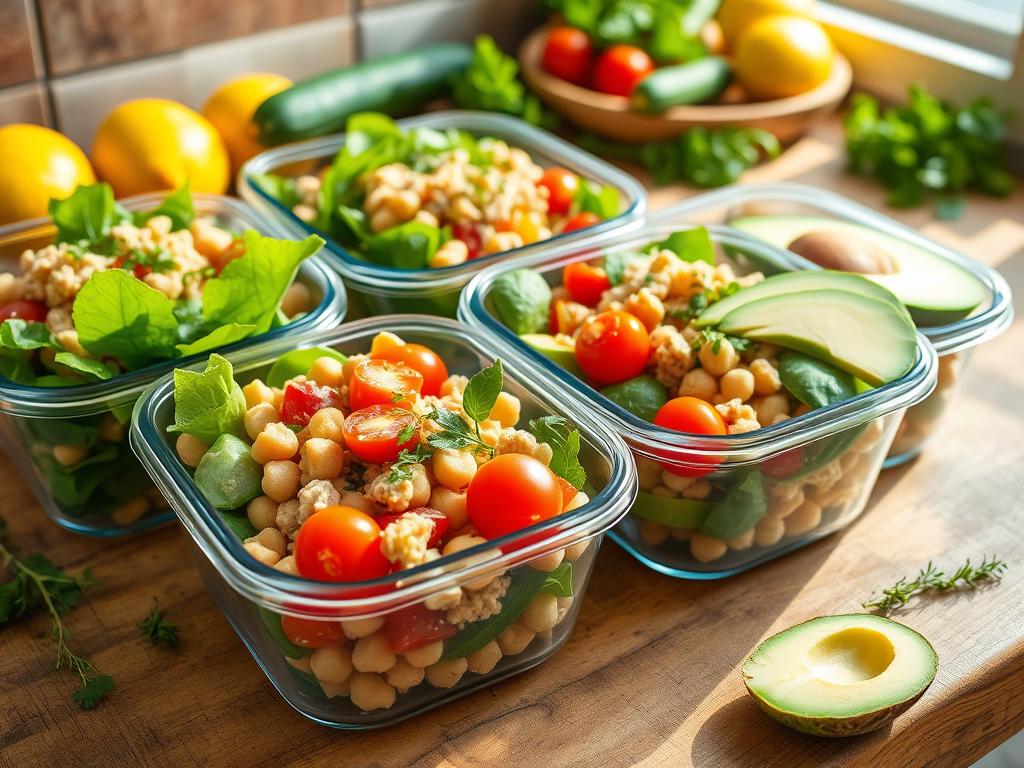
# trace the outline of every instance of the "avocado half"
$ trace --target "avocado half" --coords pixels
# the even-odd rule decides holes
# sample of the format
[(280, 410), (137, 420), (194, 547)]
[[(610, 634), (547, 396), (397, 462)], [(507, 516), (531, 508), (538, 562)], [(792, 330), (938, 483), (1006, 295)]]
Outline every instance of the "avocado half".
[[(862, 272), (866, 277), (889, 290), (907, 307), (919, 327), (929, 327), (947, 324), (966, 317), (986, 299), (986, 288), (972, 273), (949, 260), (899, 238), (863, 225), (822, 216), (780, 215), (754, 215), (735, 218), (729, 224), (775, 246), (790, 249), (795, 242), (808, 235), (831, 237), (844, 247), (851, 248), (851, 242), (861, 244), (859, 250), (876, 249), (888, 256), (886, 272)], [(820, 265), (820, 260), (805, 252), (800, 254)]]
[(925, 638), (905, 625), (875, 614), (849, 614), (818, 617), (783, 631), (762, 642), (745, 661), (741, 669), (747, 690), (763, 711), (779, 722), (798, 731), (816, 736), (837, 737), (859, 735), (883, 727), (905, 711), (921, 697), (935, 677), (938, 661), (935, 651)]

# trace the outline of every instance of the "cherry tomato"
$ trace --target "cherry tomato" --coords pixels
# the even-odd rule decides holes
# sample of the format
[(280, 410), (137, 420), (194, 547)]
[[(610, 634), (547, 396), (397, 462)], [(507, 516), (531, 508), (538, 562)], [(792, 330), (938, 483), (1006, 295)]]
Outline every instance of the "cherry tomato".
[(557, 477), (562, 494), (562, 506), (563, 510), (567, 507), (572, 500), (578, 494), (578, 490), (570, 482), (559, 476)]
[[(699, 398), (688, 396), (671, 399), (661, 407), (655, 416), (654, 423), (665, 428), (684, 433), (700, 435), (727, 435), (727, 428), (723, 418), (712, 404)], [(707, 467), (692, 466), (684, 467), (669, 463), (663, 464), (664, 468), (674, 474), (685, 477), (700, 477), (709, 473), (720, 463), (722, 459), (712, 456), (692, 456), (680, 455), (678, 458), (692, 464), (703, 464)]]
[(594, 89), (604, 93), (626, 97), (630, 96), (635, 86), (655, 69), (654, 62), (646, 52), (633, 46), (625, 45), (614, 45), (606, 50), (598, 57), (594, 70)]
[(305, 427), (316, 412), (324, 408), (337, 406), (340, 402), (338, 394), (334, 389), (318, 385), (310, 381), (289, 383), (285, 389), (280, 412), (280, 418), (283, 423)]
[(595, 225), (603, 221), (597, 214), (589, 211), (585, 211), (575, 215), (568, 219), (563, 228), (563, 233), (581, 230)]
[[(402, 449), (413, 448), (419, 440), (416, 426), (418, 422), (416, 415), (407, 409), (388, 404), (371, 406), (352, 412), (345, 418), (343, 429), (345, 443), (349, 450), (361, 461), (367, 463), (378, 463), (393, 462)], [(411, 436), (404, 440), (400, 439), (403, 431)]]
[(596, 306), (600, 301), (603, 292), (612, 286), (607, 274), (603, 268), (594, 266), (584, 262), (576, 262), (564, 266), (562, 280), (564, 285), (573, 301), (590, 306)]
[(46, 317), (48, 310), (46, 304), (40, 302), (28, 300), (16, 300), (0, 306), (0, 323), (7, 320), (16, 318), (25, 320), (29, 322), (45, 322)]
[(391, 565), (380, 549), (380, 527), (374, 519), (362, 511), (347, 506), (335, 505), (316, 512), (303, 523), (295, 539), (294, 556), (297, 569), (304, 578), (333, 582), (362, 581), (379, 577), (388, 573)]
[(530, 456), (510, 453), (500, 455), (480, 466), (468, 487), (466, 503), (469, 518), (480, 534), (490, 540), (521, 529), (560, 514), (563, 506), (563, 492), (558, 479), (546, 465)]
[[(132, 269), (132, 271), (135, 277), (141, 280), (142, 279), (153, 271), (151, 267), (141, 264), (135, 264)], [(125, 256), (118, 256), (111, 265), (114, 268), (122, 269), (127, 260)]]
[(607, 310), (598, 314), (588, 317), (581, 326), (576, 339), (575, 357), (583, 371), (593, 380), (602, 384), (613, 384), (633, 378), (641, 374), (647, 365), (650, 348), (649, 335), (643, 323), (633, 315), (621, 310)]
[(585, 82), (589, 73), (593, 54), (593, 47), (589, 36), (581, 30), (573, 27), (564, 26), (552, 28), (548, 35), (542, 54), (542, 68), (551, 74), (573, 83), (580, 84)]
[(468, 251), (468, 259), (472, 260), (483, 254), (483, 239), (477, 226), (471, 223), (457, 223), (452, 225), (452, 232), (453, 238), (461, 240), (466, 244)]
[(383, 515), (377, 518), (378, 524), (382, 530), (405, 514), (413, 513), (430, 519), (433, 524), (433, 530), (428, 541), (428, 548), (433, 548), (440, 544), (444, 536), (450, 528), (450, 521), (444, 513), (428, 507), (418, 507), (402, 513)]
[(282, 630), (287, 638), (296, 645), (306, 648), (319, 648), (334, 645), (344, 640), (344, 636), (340, 621), (323, 621), (311, 619), (299, 618), (287, 615), (282, 615), (281, 620)]
[(556, 167), (550, 167), (545, 170), (539, 184), (549, 190), (548, 205), (549, 213), (556, 215), (567, 215), (571, 208), (580, 182), (578, 176), (567, 169)]
[(444, 612), (430, 610), (421, 602), (400, 610), (386, 616), (384, 630), (393, 652), (400, 653), (413, 650), (450, 637), (456, 633), (456, 627), (446, 621)]
[(410, 408), (415, 395), (421, 391), (424, 383), (423, 376), (417, 371), (407, 365), (388, 361), (371, 359), (359, 363), (355, 366), (349, 385), (349, 404), (354, 411), (373, 405), (397, 405), (401, 407)]
[(774, 479), (785, 479), (802, 469), (804, 460), (802, 448), (797, 447), (764, 461), (761, 465), (761, 474)]
[(436, 353), (423, 345), (412, 343), (408, 343), (385, 349), (371, 356), (376, 360), (384, 360), (405, 365), (417, 372), (423, 377), (421, 394), (435, 396), (439, 394), (440, 386), (448, 377), (448, 371), (444, 362)]

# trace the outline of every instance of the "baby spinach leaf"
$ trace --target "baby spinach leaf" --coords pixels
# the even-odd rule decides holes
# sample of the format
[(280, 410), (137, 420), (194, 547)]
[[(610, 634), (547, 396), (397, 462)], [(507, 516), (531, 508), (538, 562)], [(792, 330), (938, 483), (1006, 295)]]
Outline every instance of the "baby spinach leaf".
[(830, 364), (796, 351), (786, 350), (779, 357), (779, 375), (783, 386), (801, 402), (812, 408), (819, 408), (848, 400), (857, 394), (856, 382), (853, 376)]
[(630, 262), (646, 258), (644, 254), (628, 251), (617, 251), (606, 253), (603, 260), (603, 266), (612, 286), (623, 283), (626, 268)]
[(713, 503), (700, 529), (702, 533), (717, 539), (726, 540), (740, 536), (754, 526), (763, 516), (767, 508), (767, 498), (764, 491), (762, 476), (755, 468), (736, 472), (738, 479), (728, 492), (718, 501)]
[(109, 380), (114, 374), (110, 367), (99, 360), (82, 357), (71, 352), (62, 351), (55, 354), (55, 362), (62, 365), (90, 378), (98, 380)]
[(555, 415), (550, 415), (529, 421), (530, 430), (539, 441), (548, 444), (554, 453), (549, 468), (580, 491), (586, 481), (586, 475), (578, 457), (580, 449), (580, 432), (572, 428), (565, 418)]
[(360, 245), (361, 253), (366, 259), (375, 263), (402, 269), (418, 269), (427, 268), (429, 260), (437, 251), (443, 241), (443, 232), (440, 228), (424, 222), (413, 220), (384, 230), (376, 234), (363, 238)]
[(327, 356), (342, 362), (347, 359), (345, 355), (333, 349), (324, 347), (314, 347), (305, 349), (294, 350), (283, 355), (276, 360), (268, 372), (265, 381), (268, 386), (275, 387), (283, 387), (284, 383), (295, 376), (306, 374), (310, 367), (317, 358)]
[(175, 422), (167, 428), (168, 432), (189, 434), (208, 443), (213, 443), (221, 434), (245, 435), (243, 421), (246, 408), (244, 395), (233, 377), (233, 371), (230, 361), (216, 354), (211, 354), (206, 369), (201, 373), (184, 369), (175, 369), (174, 377)]
[(0, 349), (27, 351), (43, 348), (62, 349), (45, 323), (30, 321), (18, 318), (12, 318), (4, 321), (0, 326)]
[(521, 335), (546, 330), (552, 294), (550, 287), (541, 275), (531, 269), (521, 268), (503, 274), (494, 281), (490, 296), (499, 319), (517, 335)]
[(714, 265), (715, 261), (714, 247), (708, 231), (705, 227), (696, 227), (691, 229), (681, 230), (674, 232), (666, 239), (656, 244), (657, 248), (670, 250), (682, 260), (690, 263), (701, 261)]

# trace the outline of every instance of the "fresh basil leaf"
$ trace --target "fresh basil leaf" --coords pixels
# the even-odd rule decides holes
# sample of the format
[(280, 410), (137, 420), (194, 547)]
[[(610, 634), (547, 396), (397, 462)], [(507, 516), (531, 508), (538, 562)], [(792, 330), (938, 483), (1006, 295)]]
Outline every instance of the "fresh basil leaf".
[(174, 304), (168, 297), (122, 270), (106, 270), (94, 274), (82, 287), (74, 303), (72, 317), (81, 345), (96, 357), (112, 357), (122, 362), (129, 368), (138, 368), (155, 361), (168, 359), (174, 356), (178, 330), (178, 324), (173, 312)]
[(679, 230), (673, 233), (666, 239), (656, 244), (657, 248), (670, 250), (682, 260), (690, 263), (701, 261), (715, 265), (715, 251), (709, 232), (705, 227), (696, 227), (688, 230)]
[(855, 378), (848, 373), (828, 363), (792, 350), (786, 350), (779, 356), (779, 374), (783, 387), (801, 402), (812, 408), (818, 408), (842, 402), (852, 398), (858, 393)]
[(180, 357), (185, 357), (217, 349), (224, 346), (238, 342), (251, 336), (256, 330), (256, 326), (251, 324), (230, 323), (221, 326), (194, 341), (187, 343), (180, 343), (175, 346)]
[(174, 377), (175, 422), (166, 429), (172, 433), (185, 433), (211, 444), (223, 434), (245, 436), (243, 419), (246, 409), (245, 399), (240, 387), (233, 378), (233, 368), (228, 360), (216, 354), (211, 354), (205, 370), (201, 373), (184, 369), (175, 369)]
[(286, 381), (300, 375), (305, 375), (317, 358), (324, 357), (329, 357), (342, 362), (346, 361), (346, 356), (336, 350), (325, 347), (314, 347), (310, 348), (294, 350), (279, 357), (274, 363), (267, 374), (265, 380), (266, 384), (271, 387), (283, 387)]
[(562, 416), (550, 415), (529, 421), (530, 430), (539, 441), (547, 444), (551, 447), (553, 455), (550, 465), (551, 470), (580, 491), (586, 481), (586, 474), (578, 458), (581, 445), (580, 431), (572, 428)]
[(621, 207), (619, 192), (614, 186), (604, 186), (590, 180), (581, 178), (574, 196), (574, 205), (579, 212), (590, 212), (605, 220), (611, 219), (618, 215)]
[(86, 376), (99, 380), (108, 380), (115, 374), (106, 364), (99, 360), (82, 357), (71, 352), (62, 351), (55, 354), (55, 362)]
[(203, 316), (208, 328), (231, 324), (254, 326), (254, 333), (262, 333), (269, 329), (286, 291), (294, 279), (301, 262), (316, 253), (324, 243), (322, 238), (312, 235), (300, 242), (270, 238), (250, 229), (244, 236), (245, 251), (243, 255), (229, 262), (219, 276), (206, 282), (203, 292)]
[(503, 378), (502, 363), (499, 358), (491, 366), (482, 369), (470, 378), (463, 394), (463, 412), (474, 421), (479, 423), (488, 419), (491, 410), (494, 406), (503, 386)]
[(149, 211), (136, 212), (132, 217), (136, 226), (140, 226), (156, 216), (167, 216), (172, 221), (172, 231), (188, 229), (195, 217), (195, 213), (192, 199), (189, 189), (189, 184), (187, 180), (182, 187), (168, 195), (157, 208)]
[(111, 186), (104, 183), (78, 186), (72, 195), (62, 200), (51, 199), (49, 203), (50, 216), (57, 229), (55, 236), (55, 243), (76, 243), (85, 241), (91, 244), (101, 241), (108, 236), (112, 227), (128, 218), (126, 212), (116, 204)]

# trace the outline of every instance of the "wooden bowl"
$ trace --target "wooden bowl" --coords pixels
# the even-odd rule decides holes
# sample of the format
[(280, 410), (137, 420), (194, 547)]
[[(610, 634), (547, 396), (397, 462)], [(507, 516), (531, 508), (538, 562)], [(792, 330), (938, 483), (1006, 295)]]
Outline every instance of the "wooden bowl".
[(738, 126), (762, 128), (772, 133), (784, 144), (802, 136), (814, 120), (832, 113), (847, 94), (852, 82), (852, 71), (849, 61), (836, 52), (829, 78), (815, 89), (792, 97), (760, 102), (677, 106), (659, 114), (642, 113), (632, 109), (628, 98), (605, 94), (579, 86), (547, 73), (540, 65), (548, 28), (536, 29), (518, 49), (523, 80), (551, 108), (579, 127), (611, 139), (634, 143), (670, 139), (695, 126), (711, 127)]

